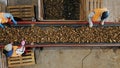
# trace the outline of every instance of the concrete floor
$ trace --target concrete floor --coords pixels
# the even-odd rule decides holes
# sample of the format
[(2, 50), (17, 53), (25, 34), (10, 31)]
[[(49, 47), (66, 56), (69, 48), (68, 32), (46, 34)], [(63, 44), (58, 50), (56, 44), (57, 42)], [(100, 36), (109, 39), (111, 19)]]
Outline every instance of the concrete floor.
[(34, 65), (27, 66), (17, 67), (14, 68), (119, 68), (120, 66), (120, 49), (117, 47), (47, 47), (42, 50), (42, 51), (38, 48), (37, 47), (35, 52), (36, 54), (36, 64)]

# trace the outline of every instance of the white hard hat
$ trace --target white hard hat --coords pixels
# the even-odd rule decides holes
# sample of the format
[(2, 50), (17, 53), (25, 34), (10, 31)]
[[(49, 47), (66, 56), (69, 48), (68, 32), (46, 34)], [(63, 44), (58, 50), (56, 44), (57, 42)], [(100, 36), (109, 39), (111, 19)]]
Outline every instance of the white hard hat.
[(12, 44), (8, 44), (6, 45), (5, 45), (4, 49), (7, 51), (11, 51), (12, 49)]

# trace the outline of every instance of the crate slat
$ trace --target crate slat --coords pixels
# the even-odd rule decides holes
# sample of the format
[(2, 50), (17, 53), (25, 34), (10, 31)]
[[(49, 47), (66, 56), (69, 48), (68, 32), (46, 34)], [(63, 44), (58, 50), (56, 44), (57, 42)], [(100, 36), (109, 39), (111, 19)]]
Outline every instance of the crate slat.
[(11, 67), (22, 66), (27, 65), (31, 65), (35, 63), (32, 62), (30, 63), (28, 63), (24, 64), (26, 63), (22, 64), (15, 64), (8, 66)]

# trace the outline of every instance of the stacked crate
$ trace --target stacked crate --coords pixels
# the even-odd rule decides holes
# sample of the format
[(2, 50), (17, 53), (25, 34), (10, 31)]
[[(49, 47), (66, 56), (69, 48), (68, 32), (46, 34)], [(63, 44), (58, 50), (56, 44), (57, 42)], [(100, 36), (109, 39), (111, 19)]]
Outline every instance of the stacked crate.
[(8, 60), (8, 67), (15, 67), (19, 66), (30, 65), (35, 64), (34, 53), (32, 50), (28, 50), (30, 51), (26, 51), (28, 52), (23, 56), (9, 57)]
[(34, 9), (34, 5), (19, 5), (17, 6), (8, 6), (7, 8), (8, 12), (9, 12), (15, 17), (19, 18), (23, 20), (32, 20), (33, 17), (35, 17)]

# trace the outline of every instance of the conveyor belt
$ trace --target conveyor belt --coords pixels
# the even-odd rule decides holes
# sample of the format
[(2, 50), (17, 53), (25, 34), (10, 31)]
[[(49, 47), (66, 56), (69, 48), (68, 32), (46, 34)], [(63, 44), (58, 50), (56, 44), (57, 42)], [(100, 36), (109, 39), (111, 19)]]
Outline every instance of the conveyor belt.
[[(31, 27), (32, 23), (33, 24), (36, 26), (44, 27), (53, 26), (57, 27), (64, 26), (71, 26), (76, 28), (82, 26), (88, 26), (88, 22), (73, 21), (48, 21), (34, 22), (28, 21), (24, 21), (22, 22), (18, 22), (18, 25), (14, 26), (13, 24), (12, 26), (17, 28), (18, 27), (26, 27), (24, 28), (29, 27)], [(103, 42), (99, 43), (72, 43), (68, 42), (62, 43), (48, 43), (50, 42), (46, 43), (48, 42), (42, 44), (42, 43), (35, 44), (34, 46), (29, 45), (27, 46), (34, 47), (47, 47), (51, 46), (49, 47), (54, 46), (120, 46), (120, 45), (119, 41), (118, 43), (111, 43), (105, 42), (101, 43)], [(105, 21), (105, 25), (104, 26), (102, 26), (106, 28), (110, 26), (111, 28), (111, 26), (114, 27), (118, 26), (116, 27), (120, 26), (120, 23), (106, 22)], [(101, 27), (99, 24), (99, 22), (96, 22), (94, 26), (94, 27), (98, 28), (96, 27)]]

